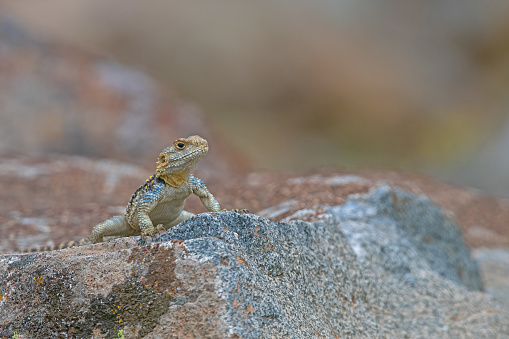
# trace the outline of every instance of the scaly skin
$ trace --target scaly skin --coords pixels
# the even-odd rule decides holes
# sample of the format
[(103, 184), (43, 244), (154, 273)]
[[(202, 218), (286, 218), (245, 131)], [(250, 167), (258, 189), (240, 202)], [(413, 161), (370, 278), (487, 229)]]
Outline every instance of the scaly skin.
[(190, 172), (208, 151), (208, 142), (199, 136), (191, 136), (187, 138), (178, 139), (170, 146), (164, 149), (160, 154), (157, 162), (156, 173), (149, 178), (146, 182), (135, 191), (128, 204), (124, 215), (115, 216), (95, 226), (89, 238), (76, 243), (72, 242), (62, 244), (58, 247), (33, 249), (36, 251), (47, 250), (100, 242), (114, 238), (139, 235), (148, 236), (153, 236), (160, 231), (164, 231), (195, 215), (183, 209), (186, 198), (193, 193), (198, 196), (207, 210), (213, 212), (220, 211), (220, 205), (201, 180), (193, 176)]

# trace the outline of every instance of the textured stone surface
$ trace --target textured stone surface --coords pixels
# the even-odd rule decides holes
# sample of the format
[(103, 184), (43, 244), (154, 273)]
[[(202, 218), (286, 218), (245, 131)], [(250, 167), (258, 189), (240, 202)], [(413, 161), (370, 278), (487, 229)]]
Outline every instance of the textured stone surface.
[[(107, 245), (103, 244), (75, 250), (7, 258), (0, 262), (2, 269), (2, 295), (0, 310), (0, 336), (12, 337), (15, 332), (26, 338), (118, 338), (123, 330), (127, 338), (148, 336), (161, 324), (161, 317), (169, 313), (175, 315), (174, 320), (182, 333), (186, 335), (198, 332), (218, 336), (214, 329), (222, 324), (218, 320), (222, 306), (217, 296), (207, 292), (213, 290), (216, 268), (209, 264), (185, 259), (186, 249), (177, 243), (136, 247), (133, 239), (124, 239)], [(206, 304), (199, 303), (200, 307), (194, 306), (199, 298), (206, 298)], [(186, 322), (194, 323), (195, 327), (186, 329)], [(126, 248), (127, 243), (132, 248)]]
[(109, 243), (38, 254), (4, 256), (0, 261), (0, 295), (0, 335), (12, 336), (15, 331), (22, 337), (33, 338), (36, 329), (44, 337), (116, 337), (122, 332), (126, 338), (191, 337), (291, 337), (296, 338), (333, 337), (490, 338), (504, 338), (509, 331), (509, 313), (479, 290), (479, 277), (476, 267), (455, 226), (444, 213), (428, 199), (385, 186), (372, 189), (370, 193), (351, 196), (344, 204), (304, 213), (311, 221), (293, 220), (273, 222), (261, 217), (228, 212), (201, 214), (171, 229), (149, 244), (133, 239), (119, 239)]
[(413, 282), (414, 278), (412, 273), (416, 268), (423, 269), (429, 269), (453, 282), (465, 285), (470, 290), (482, 290), (482, 285), (476, 263), (472, 260), (468, 248), (464, 245), (459, 228), (438, 208), (433, 206), (428, 198), (423, 196), (417, 196), (384, 186), (367, 195), (358, 195), (351, 198), (343, 205), (334, 207), (330, 210), (340, 223), (342, 230), (359, 259), (372, 265), (377, 265), (385, 268), (395, 275)]
[(503, 304), (509, 311), (509, 249), (505, 248), (480, 248), (474, 250), (473, 253), (474, 258), (478, 261), (480, 268), (480, 272), (483, 279), (483, 284), (487, 293), (493, 297), (493, 299)]

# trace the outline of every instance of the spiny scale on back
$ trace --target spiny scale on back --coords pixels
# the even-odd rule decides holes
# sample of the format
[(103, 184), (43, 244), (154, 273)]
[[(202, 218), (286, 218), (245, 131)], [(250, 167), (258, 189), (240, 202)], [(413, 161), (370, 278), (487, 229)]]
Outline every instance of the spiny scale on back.
[[(183, 209), (185, 201), (190, 194), (194, 194), (198, 196), (207, 210), (214, 212), (221, 210), (219, 204), (201, 180), (193, 176), (190, 172), (208, 151), (208, 142), (199, 136), (191, 136), (187, 138), (178, 139), (170, 146), (164, 149), (160, 154), (157, 162), (156, 173), (135, 191), (128, 204), (124, 215), (115, 216), (95, 226), (92, 231), (90, 236), (76, 243), (72, 241), (56, 246), (40, 248), (34, 251), (49, 250), (100, 242), (120, 237), (140, 235), (154, 236), (158, 231), (163, 231), (195, 215)], [(234, 210), (242, 212), (248, 212), (245, 210)]]
[(157, 178), (155, 174), (153, 174), (147, 179), (145, 183), (136, 189), (136, 190), (131, 197), (127, 206), (126, 210), (126, 214), (130, 216), (134, 213), (134, 209), (133, 206), (136, 205), (140, 198), (141, 197), (147, 192), (155, 190), (154, 189), (154, 182), (157, 180), (161, 181), (162, 179)]

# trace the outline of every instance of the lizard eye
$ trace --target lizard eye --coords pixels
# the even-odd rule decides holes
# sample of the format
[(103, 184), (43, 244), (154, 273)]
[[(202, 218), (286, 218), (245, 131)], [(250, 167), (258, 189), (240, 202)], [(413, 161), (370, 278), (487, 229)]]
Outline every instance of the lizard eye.
[(175, 145), (176, 148), (181, 150), (185, 148), (186, 145), (182, 142), (176, 142)]

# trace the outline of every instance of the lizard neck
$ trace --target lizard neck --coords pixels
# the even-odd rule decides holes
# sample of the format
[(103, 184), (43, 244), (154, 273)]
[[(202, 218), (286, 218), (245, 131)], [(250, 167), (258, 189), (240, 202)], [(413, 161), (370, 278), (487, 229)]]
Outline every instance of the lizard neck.
[(164, 175), (159, 175), (159, 178), (163, 179), (166, 183), (167, 184), (173, 187), (179, 187), (187, 183), (190, 172), (177, 172), (172, 174)]

